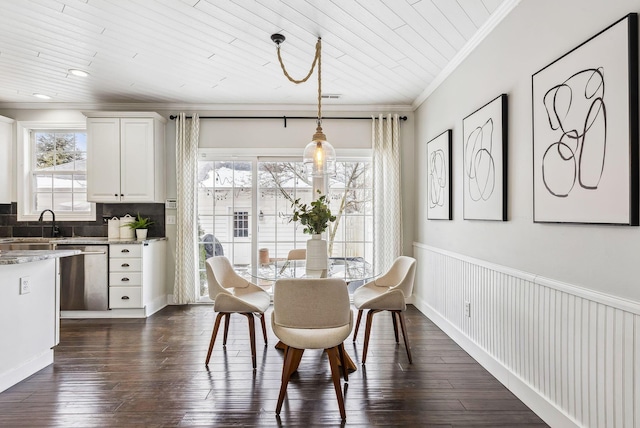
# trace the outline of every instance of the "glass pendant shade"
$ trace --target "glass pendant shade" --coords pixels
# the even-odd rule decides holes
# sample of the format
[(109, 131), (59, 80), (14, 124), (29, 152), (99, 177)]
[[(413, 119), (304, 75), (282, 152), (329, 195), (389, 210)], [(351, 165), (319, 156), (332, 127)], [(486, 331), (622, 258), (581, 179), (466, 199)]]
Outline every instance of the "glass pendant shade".
[(314, 177), (322, 177), (326, 175), (335, 175), (336, 159), (335, 151), (332, 145), (325, 140), (314, 140), (311, 142), (305, 147), (303, 155), (303, 161), (308, 175)]

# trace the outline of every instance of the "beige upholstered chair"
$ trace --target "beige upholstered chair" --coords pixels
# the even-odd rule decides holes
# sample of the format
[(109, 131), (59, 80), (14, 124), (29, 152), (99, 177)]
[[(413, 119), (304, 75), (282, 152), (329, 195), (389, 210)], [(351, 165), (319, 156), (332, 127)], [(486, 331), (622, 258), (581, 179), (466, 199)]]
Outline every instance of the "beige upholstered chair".
[(343, 395), (341, 390), (339, 364), (342, 364), (342, 374), (347, 382), (348, 378), (344, 356), (344, 341), (352, 331), (353, 320), (346, 283), (342, 279), (278, 279), (274, 286), (272, 325), (274, 333), (286, 347), (283, 366), (282, 381), (275, 414), (280, 414), (290, 377), (297, 369), (305, 349), (325, 349), (328, 356), (335, 390), (342, 419), (346, 418)]
[(289, 251), (287, 258), (287, 260), (305, 260), (306, 258), (306, 249), (294, 249)]
[(214, 311), (218, 313), (211, 338), (205, 364), (208, 365), (222, 317), (225, 316), (225, 326), (223, 342), (223, 346), (226, 346), (230, 317), (231, 313), (238, 313), (247, 317), (249, 328), (253, 369), (256, 370), (256, 355), (254, 314), (260, 317), (265, 344), (267, 344), (267, 337), (264, 314), (270, 304), (270, 295), (261, 288), (238, 275), (227, 258), (223, 256), (216, 256), (206, 260), (206, 266), (209, 295), (214, 302)]
[(374, 314), (381, 311), (390, 311), (392, 316), (396, 343), (399, 343), (397, 323), (397, 319), (399, 319), (408, 358), (410, 364), (412, 361), (409, 340), (406, 332), (404, 314), (406, 307), (405, 299), (411, 296), (414, 282), (416, 260), (410, 257), (402, 256), (396, 259), (389, 270), (382, 276), (356, 289), (353, 294), (353, 302), (358, 312), (353, 341), (356, 341), (363, 310), (368, 309), (366, 324), (365, 337), (362, 364), (366, 363), (372, 320)]

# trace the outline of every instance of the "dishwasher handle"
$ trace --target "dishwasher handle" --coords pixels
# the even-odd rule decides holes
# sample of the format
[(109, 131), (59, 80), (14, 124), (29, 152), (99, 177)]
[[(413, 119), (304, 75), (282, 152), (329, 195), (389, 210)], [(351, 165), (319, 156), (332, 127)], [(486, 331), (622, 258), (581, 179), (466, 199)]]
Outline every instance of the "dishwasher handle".
[(101, 255), (108, 254), (104, 251), (83, 251), (78, 254), (79, 255)]

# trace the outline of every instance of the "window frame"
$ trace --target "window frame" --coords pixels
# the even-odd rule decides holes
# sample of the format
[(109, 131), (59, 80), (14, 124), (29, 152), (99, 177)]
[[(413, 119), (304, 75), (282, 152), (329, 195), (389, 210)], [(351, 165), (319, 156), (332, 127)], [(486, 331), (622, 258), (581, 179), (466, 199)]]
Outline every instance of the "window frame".
[[(17, 124), (16, 143), (17, 141), (17, 172), (16, 176), (17, 182), (17, 221), (37, 221), (40, 214), (34, 211), (33, 200), (33, 164), (34, 148), (31, 143), (30, 136), (30, 131), (47, 130), (70, 130), (87, 131), (86, 122), (51, 122), (29, 121), (19, 121)], [(90, 205), (90, 210), (85, 212), (78, 212), (56, 211), (56, 221), (96, 221), (96, 207), (95, 203), (89, 201)]]

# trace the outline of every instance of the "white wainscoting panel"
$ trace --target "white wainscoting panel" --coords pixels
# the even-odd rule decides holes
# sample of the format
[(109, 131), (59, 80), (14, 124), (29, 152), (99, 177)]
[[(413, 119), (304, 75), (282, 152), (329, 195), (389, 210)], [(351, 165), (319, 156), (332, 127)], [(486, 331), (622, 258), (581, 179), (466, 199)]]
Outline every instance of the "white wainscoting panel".
[[(551, 426), (617, 427), (640, 427), (640, 304), (630, 301), (431, 247), (414, 243), (414, 254), (417, 260), (417, 272), (414, 299), (415, 306), (428, 316)], [(470, 303), (470, 316), (465, 315), (465, 301)]]

